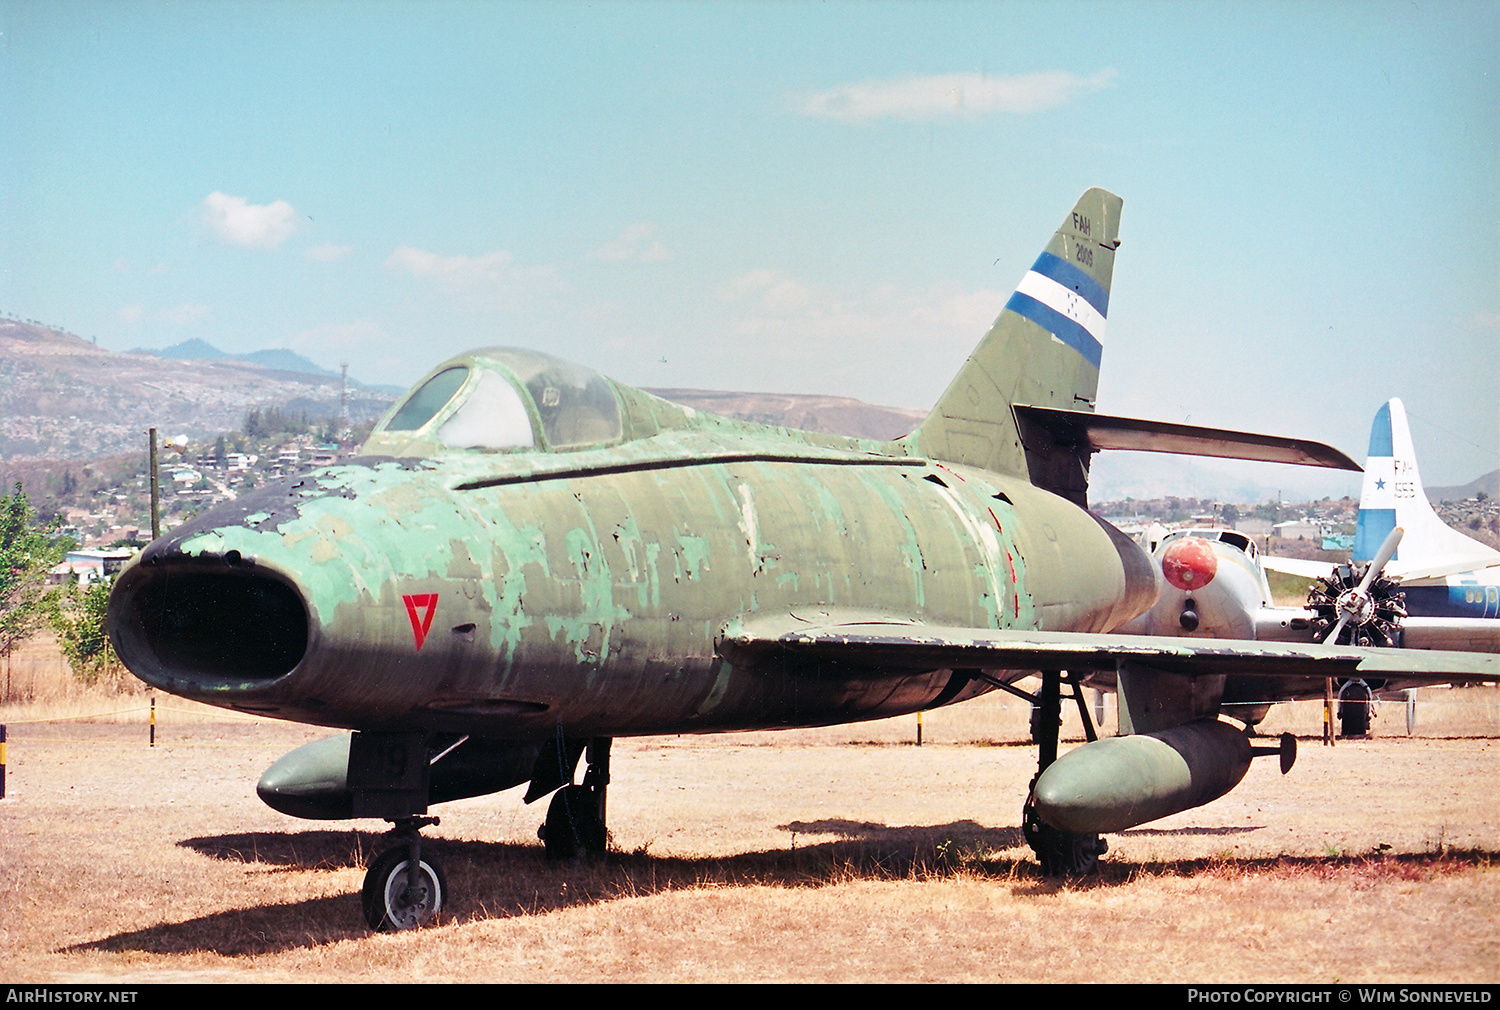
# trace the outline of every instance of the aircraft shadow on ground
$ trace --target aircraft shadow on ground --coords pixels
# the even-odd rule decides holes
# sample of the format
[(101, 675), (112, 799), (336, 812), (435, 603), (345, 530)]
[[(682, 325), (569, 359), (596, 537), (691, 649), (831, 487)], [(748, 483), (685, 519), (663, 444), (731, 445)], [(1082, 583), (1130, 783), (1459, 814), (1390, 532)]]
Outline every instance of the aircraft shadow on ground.
[[(749, 886), (803, 888), (864, 881), (911, 881), (917, 884), (955, 878), (988, 880), (1024, 895), (1113, 888), (1153, 876), (1190, 876), (1206, 872), (1329, 874), (1378, 866), (1381, 875), (1428, 875), (1434, 866), (1493, 865), (1496, 852), (1342, 855), (1317, 857), (1211, 858), (1138, 862), (1104, 860), (1095, 874), (1068, 881), (1044, 878), (1030, 856), (1019, 828), (990, 828), (967, 820), (932, 826), (893, 826), (831, 818), (780, 825), (791, 837), (788, 847), (713, 857), (651, 855), (648, 844), (633, 852), (611, 852), (600, 859), (550, 862), (539, 845), (430, 838), (422, 848), (444, 864), (451, 899), (441, 918), (447, 923), (539, 915), (572, 907), (713, 887)], [(260, 955), (366, 936), (358, 891), (291, 902), (259, 904), (126, 932), (63, 948), (58, 952), (133, 951), (167, 954), (207, 951), (224, 956)], [(357, 870), (391, 844), (387, 836), (367, 832), (307, 831), (225, 835), (185, 839), (177, 844), (216, 859), (274, 873)], [(1206, 829), (1197, 833), (1226, 833), (1243, 829)], [(246, 881), (253, 898), (253, 873)], [(803, 843), (832, 834), (838, 838)]]
[(1264, 829), (1265, 825), (1243, 825), (1238, 826), (1204, 827), (1199, 826), (1169, 829), (1149, 828), (1136, 827), (1118, 833), (1123, 836), (1140, 837), (1158, 836), (1162, 837), (1227, 836), (1247, 834)]

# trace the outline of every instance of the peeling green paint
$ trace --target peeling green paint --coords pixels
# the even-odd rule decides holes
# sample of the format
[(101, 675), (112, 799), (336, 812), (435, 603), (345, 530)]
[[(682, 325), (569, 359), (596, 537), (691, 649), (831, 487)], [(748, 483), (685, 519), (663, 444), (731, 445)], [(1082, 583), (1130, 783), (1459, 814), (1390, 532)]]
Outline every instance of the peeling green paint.
[[(253, 697), (259, 708), (295, 707), (299, 718), (357, 725), (411, 721), (456, 731), (545, 736), (560, 725), (603, 734), (815, 722), (917, 709), (945, 690), (941, 670), (866, 682), (851, 670), (833, 676), (723, 662), (716, 645), (730, 616), (831, 611), (950, 627), (1042, 627), (1047, 620), (1086, 620), (1115, 597), (1080, 597), (1065, 576), (1041, 583), (1029, 576), (1035, 551), (1093, 557), (1102, 533), (1062, 526), (1054, 539), (1021, 536), (1032, 515), (1051, 517), (1056, 501), (1021, 481), (912, 458), (908, 446), (792, 433), (698, 415), (674, 415), (668, 404), (649, 417), (656, 432), (615, 445), (562, 453), (445, 451), (422, 460), (363, 458), (245, 500), (237, 510), (190, 524), (161, 550), (224, 565), (231, 551), (244, 555), (244, 569), (282, 572), (307, 605), (315, 650), (290, 676), (270, 682)], [(511, 720), (470, 724), (462, 713), (491, 711)]]

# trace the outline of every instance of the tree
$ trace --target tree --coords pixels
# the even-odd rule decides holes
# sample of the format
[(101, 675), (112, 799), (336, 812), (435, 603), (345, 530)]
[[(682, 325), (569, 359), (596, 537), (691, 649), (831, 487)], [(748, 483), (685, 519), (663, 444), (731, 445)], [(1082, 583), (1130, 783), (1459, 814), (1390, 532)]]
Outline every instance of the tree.
[(0, 497), (0, 656), (8, 657), (15, 645), (31, 636), (48, 616), (49, 591), (46, 585), (46, 577), (51, 568), (60, 562), (72, 544), (71, 540), (57, 535), (55, 529), (39, 525), (21, 484), (17, 482), (12, 494)]
[(111, 580), (99, 577), (87, 586), (76, 585), (68, 592), (54, 597), (49, 608), (51, 623), (58, 637), (59, 645), (78, 679), (86, 685), (91, 685), (117, 665), (106, 631), (106, 619)]

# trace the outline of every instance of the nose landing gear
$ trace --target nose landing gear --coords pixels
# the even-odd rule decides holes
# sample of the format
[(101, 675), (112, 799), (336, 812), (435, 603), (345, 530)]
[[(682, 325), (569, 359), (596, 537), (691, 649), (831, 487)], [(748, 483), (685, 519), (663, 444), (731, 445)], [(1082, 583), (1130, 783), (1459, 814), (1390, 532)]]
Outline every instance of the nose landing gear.
[(432, 856), (422, 857), (419, 828), (440, 822), (434, 817), (410, 817), (398, 821), (394, 833), (405, 841), (380, 855), (369, 867), (362, 889), (362, 905), (367, 924), (376, 931), (394, 931), (415, 928), (433, 919), (441, 912), (447, 892), (446, 879), (441, 865)]

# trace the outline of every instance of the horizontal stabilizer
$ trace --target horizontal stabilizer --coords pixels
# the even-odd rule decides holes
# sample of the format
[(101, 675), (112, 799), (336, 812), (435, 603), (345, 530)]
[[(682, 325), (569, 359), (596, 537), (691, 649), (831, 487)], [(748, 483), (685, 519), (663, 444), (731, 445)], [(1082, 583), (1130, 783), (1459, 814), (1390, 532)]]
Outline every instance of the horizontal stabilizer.
[(1259, 461), (1360, 471), (1361, 467), (1343, 453), (1323, 443), (1301, 439), (1098, 414), (1090, 412), (1018, 404), (1013, 407), (1030, 450), (1033, 439), (1051, 438), (1054, 445), (1068, 445), (1093, 451), (1109, 449), (1144, 451)]

